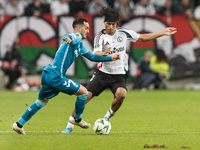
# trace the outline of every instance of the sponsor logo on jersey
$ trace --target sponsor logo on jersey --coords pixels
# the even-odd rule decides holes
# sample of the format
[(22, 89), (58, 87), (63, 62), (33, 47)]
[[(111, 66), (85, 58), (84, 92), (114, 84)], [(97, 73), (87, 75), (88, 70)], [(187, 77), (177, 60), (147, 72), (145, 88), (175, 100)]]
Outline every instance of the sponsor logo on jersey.
[(119, 47), (121, 48), (113, 48), (113, 50), (108, 54), (112, 54), (120, 52), (125, 50), (125, 48), (123, 47)]
[(117, 39), (118, 42), (122, 42), (123, 40), (123, 39), (120, 35)]
[(108, 41), (107, 41), (105, 45), (106, 47), (106, 45), (110, 45)]

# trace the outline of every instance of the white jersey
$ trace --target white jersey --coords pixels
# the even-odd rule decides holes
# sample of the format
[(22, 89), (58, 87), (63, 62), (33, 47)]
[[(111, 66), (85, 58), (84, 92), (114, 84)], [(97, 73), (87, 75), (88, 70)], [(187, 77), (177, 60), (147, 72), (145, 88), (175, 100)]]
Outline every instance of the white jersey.
[(103, 72), (110, 74), (124, 74), (126, 73), (124, 68), (125, 68), (124, 64), (125, 64), (124, 60), (126, 52), (126, 41), (129, 40), (133, 42), (136, 42), (139, 38), (140, 34), (135, 32), (136, 31), (126, 29), (118, 28), (116, 28), (116, 31), (114, 35), (111, 35), (113, 36), (104, 33), (105, 29), (98, 33), (94, 40), (94, 53), (97, 51), (104, 52), (107, 48), (111, 47), (111, 52), (110, 50), (109, 56), (111, 56), (117, 53), (118, 53), (121, 55), (121, 59), (116, 61), (102, 62), (100, 63), (101, 67), (98, 69), (101, 70)]

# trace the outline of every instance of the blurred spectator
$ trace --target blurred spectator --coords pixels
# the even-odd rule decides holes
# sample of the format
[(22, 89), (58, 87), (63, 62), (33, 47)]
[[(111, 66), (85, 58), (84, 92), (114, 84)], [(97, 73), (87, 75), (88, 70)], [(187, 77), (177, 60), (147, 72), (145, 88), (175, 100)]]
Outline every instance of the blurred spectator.
[(133, 15), (134, 5), (133, 1), (125, 0), (116, 0), (114, 4), (114, 8), (119, 11), (120, 15), (120, 19), (122, 24), (128, 22), (132, 15)]
[(21, 0), (22, 5), (23, 3), (24, 8), (25, 8), (33, 1), (31, 0)]
[(73, 14), (77, 14), (75, 13), (81, 14), (85, 14), (86, 10), (86, 4), (89, 2), (86, 0), (72, 0), (69, 2), (70, 8), (70, 13)]
[(22, 3), (20, 1), (16, 0), (9, 0), (6, 4), (4, 8), (6, 14), (15, 16), (19, 17), (19, 16), (23, 15), (24, 11), (24, 7)]
[(43, 0), (43, 3), (48, 4), (50, 4), (55, 1), (59, 1), (57, 0)]
[(165, 5), (158, 10), (158, 13), (166, 16), (172, 16), (174, 14), (180, 13), (179, 12), (177, 7), (173, 5), (171, 0), (166, 0), (166, 1)]
[(173, 5), (177, 7), (180, 5), (180, 1), (182, 0), (172, 0), (172, 5)]
[(0, 15), (6, 14), (5, 13), (5, 11), (3, 7), (3, 5), (0, 1)]
[(193, 0), (194, 2), (194, 6), (196, 6), (200, 5), (200, 0)]
[(150, 63), (152, 71), (156, 74), (155, 75), (153, 79), (152, 77), (152, 82), (150, 83), (154, 83), (155, 86), (153, 87), (156, 89), (162, 88), (166, 88), (166, 80), (169, 79), (169, 67), (168, 60), (163, 50), (159, 50), (160, 49), (156, 50), (156, 51), (155, 55), (151, 57)]
[(138, 63), (138, 64), (136, 72), (136, 81), (134, 85), (134, 89), (141, 88), (148, 88), (148, 87), (151, 83), (152, 77), (156, 76), (155, 75), (150, 66), (150, 61), (153, 54), (151, 51), (147, 51), (144, 53), (144, 57), (139, 60)]
[(150, 0), (150, 3), (155, 6), (157, 12), (161, 7), (163, 7), (165, 5), (166, 1), (167, 0)]
[(7, 0), (0, 0), (0, 2), (3, 8), (4, 8), (7, 2)]
[(171, 23), (171, 16), (175, 14), (180, 13), (180, 12), (176, 6), (172, 4), (172, 1), (170, 0), (166, 0), (165, 6), (160, 8), (157, 12), (158, 14), (165, 15), (167, 18), (167, 22), (170, 23)]
[(108, 6), (113, 8), (115, 0), (106, 0), (108, 4)]
[(50, 5), (51, 13), (55, 15), (65, 15), (69, 14), (70, 10), (68, 2), (68, 0), (56, 0), (58, 1), (53, 1)]
[(141, 0), (132, 0), (134, 3), (135, 4), (139, 2)]
[(11, 49), (8, 50), (5, 55), (3, 59), (2, 65), (2, 69), (7, 76), (8, 74), (9, 80), (9, 81), (6, 86), (7, 89), (11, 89), (13, 84), (17, 78), (19, 78), (21, 74), (21, 68), (20, 68), (22, 64), (22, 56), (20, 52), (19, 51), (19, 45), (16, 41), (11, 48)]
[(100, 15), (100, 11), (102, 8), (103, 7), (108, 7), (108, 3), (104, 0), (95, 0), (91, 1), (88, 5), (88, 7), (87, 10), (88, 8), (88, 13), (91, 14), (96, 15)]
[(140, 88), (144, 91), (149, 88), (150, 85), (153, 84), (155, 89), (163, 88), (167, 88), (167, 80), (169, 77), (169, 67), (167, 58), (163, 50), (161, 50), (157, 49), (155, 55), (150, 51), (146, 51), (143, 58), (138, 62), (138, 66), (136, 74), (137, 76), (136, 82), (134, 86), (134, 88)]
[(200, 20), (200, 4), (195, 8), (194, 13), (194, 18), (198, 20)]
[(42, 0), (34, 0), (34, 2), (29, 4), (26, 8), (25, 11), (25, 15), (38, 17), (42, 15), (43, 13), (47, 13), (51, 12), (49, 10), (49, 6), (48, 4), (44, 4)]
[(134, 12), (135, 15), (154, 15), (156, 12), (155, 8), (151, 3), (150, 5), (149, 0), (141, 0), (136, 4)]
[(188, 0), (181, 0), (181, 2), (179, 6), (179, 9), (181, 13), (185, 14), (188, 19), (193, 19), (194, 15), (193, 17), (193, 11), (194, 9), (192, 1)]

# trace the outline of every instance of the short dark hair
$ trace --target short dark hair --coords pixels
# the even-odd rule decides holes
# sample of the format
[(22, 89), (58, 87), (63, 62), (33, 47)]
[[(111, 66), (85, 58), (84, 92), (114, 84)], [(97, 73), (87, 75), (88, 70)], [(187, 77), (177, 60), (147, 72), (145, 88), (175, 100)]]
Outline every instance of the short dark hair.
[(117, 22), (119, 20), (119, 16), (120, 16), (118, 11), (116, 9), (109, 7), (103, 7), (100, 11), (100, 15), (101, 13), (104, 17), (105, 15), (105, 21), (107, 21), (112, 20), (109, 22)]
[(83, 22), (88, 22), (87, 19), (83, 18), (76, 18), (73, 22), (72, 26), (73, 26), (74, 29), (77, 25), (83, 25), (85, 23)]

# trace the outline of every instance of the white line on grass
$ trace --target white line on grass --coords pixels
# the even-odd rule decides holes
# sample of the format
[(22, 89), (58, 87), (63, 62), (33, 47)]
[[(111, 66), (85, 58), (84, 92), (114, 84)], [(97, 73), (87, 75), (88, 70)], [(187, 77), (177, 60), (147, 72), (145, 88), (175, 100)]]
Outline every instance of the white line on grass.
[[(112, 133), (121, 134), (200, 134), (200, 132), (167, 132), (169, 131), (161, 132), (144, 132), (128, 131), (112, 131)], [(61, 133), (61, 131), (26, 131), (26, 133)], [(11, 133), (13, 132), (14, 134), (14, 131), (0, 131), (0, 133)], [(72, 132), (79, 133), (84, 133), (86, 132), (80, 131), (74, 131)]]

